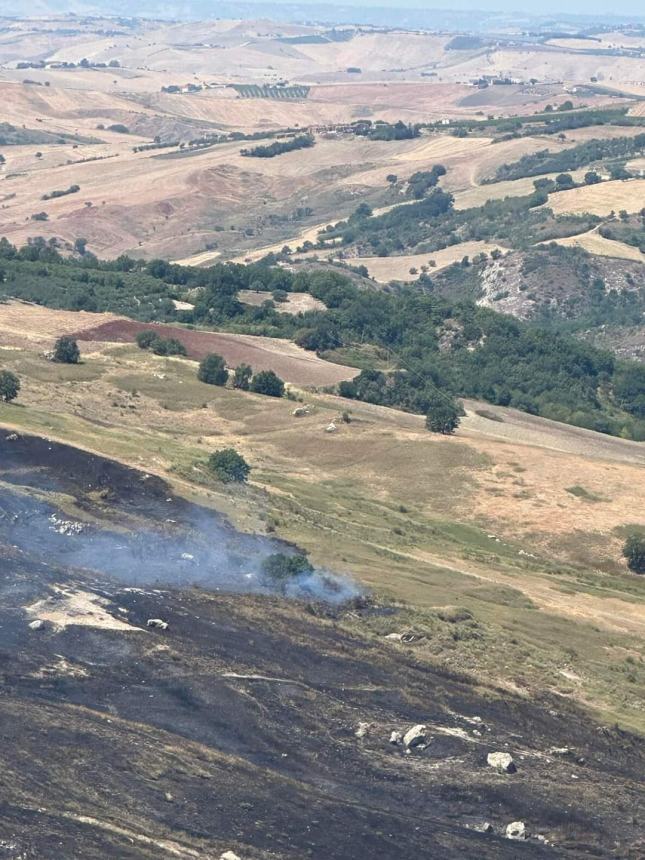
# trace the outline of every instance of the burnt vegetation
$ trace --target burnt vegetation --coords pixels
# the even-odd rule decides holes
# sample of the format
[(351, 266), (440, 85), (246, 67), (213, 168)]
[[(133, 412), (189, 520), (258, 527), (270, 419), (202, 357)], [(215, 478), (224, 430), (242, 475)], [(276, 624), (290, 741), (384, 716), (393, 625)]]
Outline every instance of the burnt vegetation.
[[(600, 727), (565, 696), (527, 697), (494, 688), (432, 664), (426, 656), (370, 634), (371, 619), (379, 617), (396, 629), (400, 610), (363, 598), (335, 606), (283, 599), (294, 581), (312, 575), (308, 558), (276, 543), (258, 572), (274, 596), (225, 593), (235, 586), (228, 564), (220, 564), (228, 586), (215, 594), (194, 585), (195, 565), (170, 555), (166, 563), (175, 579), (147, 589), (138, 575), (160, 555), (159, 538), (122, 577), (100, 574), (101, 551), (79, 568), (69, 559), (78, 540), (96, 544), (119, 524), (118, 541), (171, 515), (176, 531), (190, 525), (199, 513), (214, 528), (214, 514), (174, 497), (165, 482), (98, 457), (39, 438), (0, 438), (1, 505), (0, 552), (3, 693), (0, 703), (4, 740), (0, 752), (3, 777), (13, 788), (2, 809), (2, 834), (18, 857), (57, 857), (145, 859), (162, 856), (218, 857), (227, 849), (242, 857), (327, 858), (389, 857), (416, 860), (431, 849), (443, 859), (511, 860), (566, 856), (637, 857), (640, 831), (634, 805), (643, 768), (642, 740), (622, 730)], [(72, 536), (51, 532), (48, 519), (63, 494), (88, 516), (92, 528)], [(516, 773), (500, 774), (487, 765), (487, 753), (506, 748), (518, 759)], [(231, 559), (256, 553), (250, 535), (236, 536), (230, 527), (217, 543), (231, 543)], [(406, 750), (390, 736), (422, 723), (429, 742)], [(437, 623), (454, 630), (473, 623), (467, 612), (437, 614)], [(89, 601), (93, 614), (63, 616), (69, 595)], [(519, 843), (504, 837), (509, 822), (526, 821), (527, 837)], [(42, 619), (52, 608), (63, 623)], [(161, 619), (165, 627), (148, 627), (149, 619)]]

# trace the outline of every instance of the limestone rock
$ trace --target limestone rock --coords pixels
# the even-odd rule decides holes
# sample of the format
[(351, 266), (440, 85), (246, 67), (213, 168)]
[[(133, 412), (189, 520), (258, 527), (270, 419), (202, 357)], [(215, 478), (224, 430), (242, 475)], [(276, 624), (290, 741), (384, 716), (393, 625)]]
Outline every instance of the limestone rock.
[(505, 752), (493, 752), (488, 754), (487, 759), (488, 765), (495, 768), (500, 773), (512, 773), (516, 772), (516, 767), (510, 754)]
[(516, 821), (507, 825), (505, 834), (507, 839), (516, 840), (522, 840), (527, 839), (528, 835), (525, 823), (521, 821)]
[(418, 724), (407, 731), (403, 737), (403, 743), (407, 750), (426, 744), (428, 739), (427, 734), (427, 726), (423, 724)]

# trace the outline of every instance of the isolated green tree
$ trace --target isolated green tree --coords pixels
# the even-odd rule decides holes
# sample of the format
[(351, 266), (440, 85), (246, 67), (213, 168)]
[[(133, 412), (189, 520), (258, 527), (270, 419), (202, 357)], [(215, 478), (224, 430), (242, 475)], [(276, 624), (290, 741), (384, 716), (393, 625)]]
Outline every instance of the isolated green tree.
[(242, 363), (235, 368), (233, 383), (234, 387), (245, 391), (249, 390), (250, 382), (252, 375), (252, 369), (250, 365)]
[(589, 185), (594, 184), (601, 182), (601, 178), (599, 174), (595, 171), (592, 170), (585, 173), (584, 178), (585, 184)]
[(282, 553), (277, 553), (266, 557), (262, 563), (262, 576), (265, 584), (284, 591), (288, 582), (300, 576), (312, 573), (314, 569), (308, 559), (303, 555), (289, 555)]
[(258, 372), (252, 379), (250, 389), (252, 392), (275, 397), (282, 397), (284, 394), (285, 386), (283, 380), (279, 377), (271, 370), (266, 370)]
[(576, 185), (570, 173), (562, 173), (557, 175), (555, 180), (557, 186), (559, 190), (572, 188)]
[(228, 379), (228, 372), (225, 365), (225, 361), (222, 356), (213, 353), (208, 355), (200, 362), (197, 375), (199, 380), (208, 384), (221, 386), (225, 385)]
[(645, 574), (645, 535), (640, 535), (632, 534), (626, 539), (623, 550), (623, 556), (626, 558), (629, 569), (638, 574)]
[(80, 360), (80, 351), (77, 343), (75, 339), (69, 336), (61, 336), (56, 342), (54, 349), (54, 360), (60, 363), (77, 364)]
[(10, 402), (16, 398), (20, 390), (20, 382), (17, 376), (10, 371), (2, 370), (0, 373), (0, 399), (5, 402)]
[(448, 435), (452, 434), (459, 426), (461, 409), (457, 401), (453, 398), (447, 395), (440, 396), (437, 394), (430, 406), (426, 418), (426, 428), (432, 432)]
[(218, 450), (212, 454), (209, 459), (209, 467), (217, 476), (222, 482), (227, 483), (236, 482), (240, 483), (246, 481), (251, 470), (250, 466), (240, 454), (232, 448)]

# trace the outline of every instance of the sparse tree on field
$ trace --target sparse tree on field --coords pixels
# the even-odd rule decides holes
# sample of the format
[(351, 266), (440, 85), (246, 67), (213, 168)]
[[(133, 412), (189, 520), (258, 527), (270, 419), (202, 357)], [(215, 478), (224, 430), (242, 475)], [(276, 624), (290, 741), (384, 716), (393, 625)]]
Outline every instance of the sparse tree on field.
[(227, 371), (224, 358), (220, 355), (212, 353), (208, 355), (200, 362), (197, 375), (199, 380), (205, 383), (213, 385), (224, 386), (228, 380), (228, 371)]
[(440, 395), (438, 392), (431, 405), (426, 418), (426, 428), (432, 432), (448, 435), (452, 434), (459, 426), (461, 409), (457, 401), (448, 395)]
[(241, 483), (246, 481), (251, 470), (250, 466), (240, 454), (232, 448), (218, 450), (212, 454), (209, 459), (209, 467), (217, 476), (222, 482), (227, 483), (236, 482)]
[(645, 574), (645, 535), (640, 535), (632, 534), (626, 539), (623, 550), (623, 556), (626, 558), (629, 569), (635, 573), (641, 574)]
[(243, 363), (235, 367), (233, 383), (234, 387), (245, 391), (249, 390), (251, 377), (252, 377), (252, 369), (250, 365)]
[(282, 397), (284, 394), (285, 386), (283, 380), (279, 377), (271, 370), (267, 370), (258, 372), (252, 379), (250, 389), (252, 392), (266, 395), (274, 397)]
[(56, 342), (54, 349), (54, 361), (61, 363), (76, 364), (80, 361), (80, 350), (76, 340), (69, 336), (61, 336)]
[(17, 397), (21, 386), (18, 377), (10, 371), (2, 370), (0, 373), (0, 400), (6, 402), (10, 402)]
[(556, 176), (556, 185), (559, 190), (568, 189), (572, 188), (576, 185), (571, 174), (566, 173), (562, 173)]

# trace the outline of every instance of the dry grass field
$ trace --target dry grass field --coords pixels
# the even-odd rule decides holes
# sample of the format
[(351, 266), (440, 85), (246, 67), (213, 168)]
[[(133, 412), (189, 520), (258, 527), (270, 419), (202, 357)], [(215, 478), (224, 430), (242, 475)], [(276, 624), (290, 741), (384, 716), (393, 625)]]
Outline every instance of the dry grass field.
[[(275, 303), (276, 310), (281, 313), (292, 314), (302, 313), (313, 310), (324, 310), (325, 306), (323, 302), (315, 298), (308, 293), (303, 293), (291, 292), (286, 294), (285, 301)], [(260, 306), (266, 301), (271, 299), (271, 294), (266, 292), (250, 290), (240, 290), (238, 294), (239, 300), (245, 304), (253, 306)]]
[[(501, 246), (484, 242), (471, 241), (457, 244), (441, 250), (426, 254), (380, 257), (356, 257), (350, 258), (346, 261), (353, 266), (363, 265), (367, 267), (370, 276), (379, 282), (386, 283), (392, 280), (399, 280), (409, 282), (416, 281), (421, 273), (421, 267), (430, 266), (429, 270), (430, 274), (462, 260), (466, 256), (471, 257), (481, 253), (489, 254), (496, 249), (503, 251), (508, 250)], [(409, 269), (417, 269), (412, 274)]]
[(608, 181), (595, 185), (581, 187), (551, 195), (547, 206), (557, 214), (570, 213), (574, 214), (589, 213), (597, 215), (609, 215), (612, 211), (617, 214), (622, 210), (632, 213), (640, 211), (645, 200), (645, 180), (640, 179)]
[(569, 247), (580, 247), (592, 254), (631, 260), (639, 262), (645, 262), (645, 258), (638, 248), (622, 242), (603, 238), (595, 229), (578, 235), (557, 240), (558, 244)]
[[(257, 528), (260, 522), (311, 551), (313, 561), (350, 574), (379, 592), (413, 604), (417, 623), (439, 607), (458, 606), (473, 612), (484, 638), (453, 643), (445, 657), (453, 667), (528, 691), (534, 684), (590, 704), (630, 725), (639, 724), (638, 697), (621, 672), (626, 654), (638, 654), (637, 637), (644, 632), (642, 584), (626, 573), (620, 554), (623, 526), (645, 522), (642, 492), (645, 457), (642, 445), (554, 423), (503, 408), (468, 402), (466, 417), (454, 438), (434, 437), (424, 429), (422, 417), (311, 392), (301, 392), (309, 414), (296, 418), (293, 403), (199, 383), (190, 360), (161, 358), (126, 344), (92, 341), (83, 343), (83, 365), (54, 365), (41, 355), (54, 333), (69, 330), (73, 315), (12, 303), (0, 312), (0, 353), (2, 365), (18, 373), (24, 385), (17, 405), (0, 405), (0, 421), (7, 428), (44, 434), (117, 458), (168, 478), (178, 492), (224, 510), (239, 526)], [(238, 448), (253, 466), (250, 494), (236, 494), (206, 479), (203, 463), (210, 450), (229, 445)], [(341, 411), (350, 409), (350, 424), (338, 420)], [(332, 419), (337, 419), (337, 432), (324, 432)], [(20, 341), (16, 325), (22, 319), (24, 334)]]
[[(449, 171), (442, 184), (447, 190), (476, 198), (482, 179), (492, 176), (499, 165), (549, 145), (552, 150), (573, 144), (579, 137), (575, 131), (564, 141), (523, 138), (493, 144), (489, 138), (456, 138), (447, 133), (414, 140), (385, 142), (319, 136), (315, 149), (265, 160), (240, 158), (238, 143), (181, 153), (163, 149), (133, 153), (133, 147), (152, 143), (153, 139), (189, 141), (219, 132), (318, 127), (360, 119), (419, 122), (538, 110), (570, 94), (568, 63), (593, 60), (572, 50), (548, 48), (457, 52), (444, 50), (450, 36), (403, 32), (357, 32), (347, 42), (287, 43), (282, 37), (316, 34), (316, 28), (255, 22), (137, 23), (129, 32), (104, 36), (98, 22), (79, 21), (73, 36), (62, 32), (58, 20), (44, 17), (32, 22), (10, 21), (0, 40), (0, 93), (5, 121), (36, 135), (34, 142), (4, 147), (5, 164), (0, 167), (0, 232), (19, 245), (37, 234), (71, 244), (78, 236), (87, 239), (89, 249), (101, 255), (161, 256), (202, 265), (219, 258), (243, 259), (298, 241), (302, 235), (350, 213), (362, 199), (378, 208), (388, 203), (386, 176), (394, 172), (403, 183), (412, 173), (442, 162)], [(506, 75), (523, 62), (548, 64), (538, 84), (476, 89), (467, 81), (499, 69)], [(252, 83), (275, 84), (280, 80), (311, 86), (306, 99), (239, 98), (230, 84)], [(17, 62), (45, 57), (48, 62), (119, 62), (115, 68), (31, 68), (27, 77)], [(614, 85), (632, 80), (626, 71), (631, 59), (609, 58)], [(80, 192), (44, 201), (42, 195), (79, 185)], [(197, 92), (167, 93), (162, 86), (201, 87)], [(607, 103), (607, 96), (585, 95), (587, 105)], [(303, 207), (313, 211), (299, 224), (293, 214)], [(128, 134), (108, 130), (113, 123), (127, 126)], [(361, 74), (347, 73), (347, 67), (361, 67)], [(617, 129), (595, 130), (609, 136)], [(34, 221), (44, 211), (48, 220)], [(66, 144), (59, 135), (74, 136)], [(489, 193), (506, 193), (500, 186)]]

